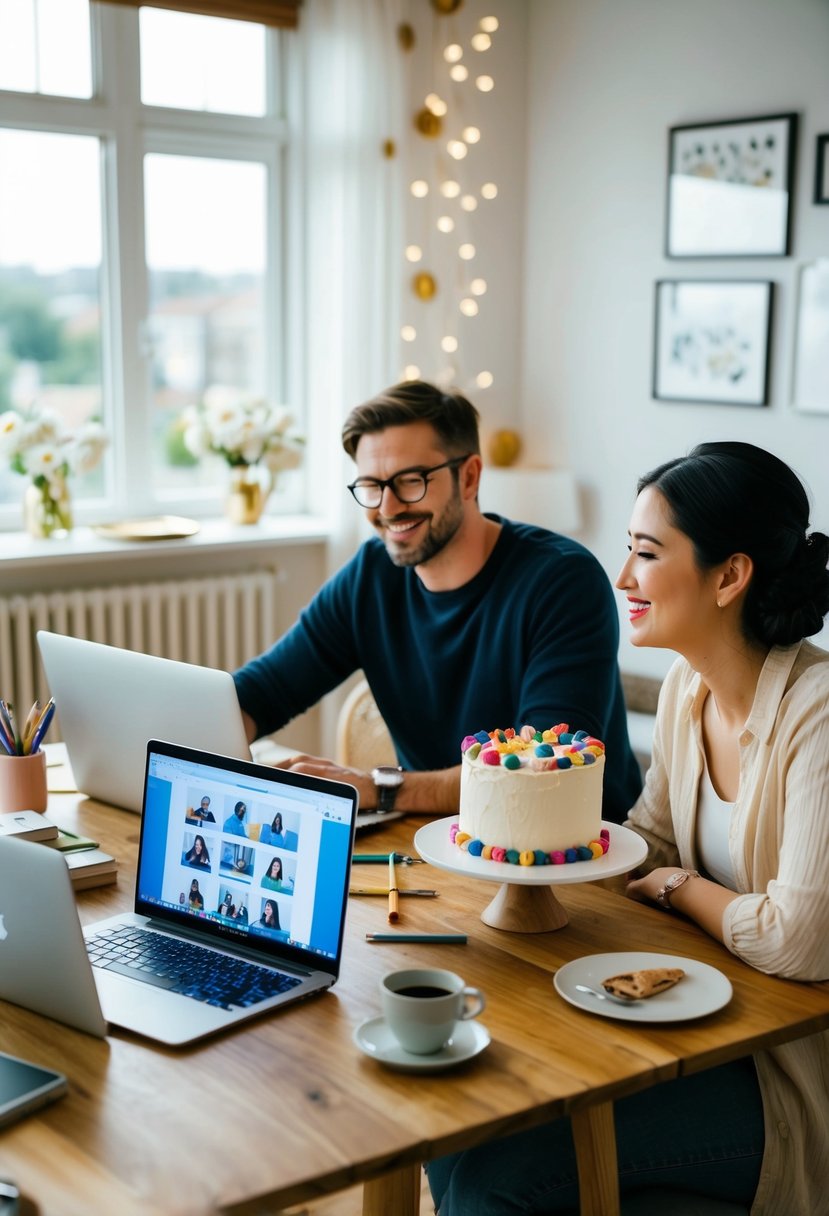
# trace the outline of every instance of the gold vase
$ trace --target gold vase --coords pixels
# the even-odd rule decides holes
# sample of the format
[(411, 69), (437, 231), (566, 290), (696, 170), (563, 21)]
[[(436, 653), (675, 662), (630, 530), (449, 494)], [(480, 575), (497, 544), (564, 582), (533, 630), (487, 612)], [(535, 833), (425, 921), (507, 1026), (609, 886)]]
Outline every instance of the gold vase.
[(23, 505), (24, 526), (29, 533), (35, 539), (66, 538), (73, 526), (72, 505), (69, 489), (65, 478), (61, 476), (54, 478), (50, 481), (43, 477), (30, 484), (25, 491)]
[(233, 524), (252, 525), (258, 522), (264, 510), (272, 486), (270, 476), (267, 471), (256, 466), (236, 466), (231, 468), (228, 495), (226, 501), (226, 515)]

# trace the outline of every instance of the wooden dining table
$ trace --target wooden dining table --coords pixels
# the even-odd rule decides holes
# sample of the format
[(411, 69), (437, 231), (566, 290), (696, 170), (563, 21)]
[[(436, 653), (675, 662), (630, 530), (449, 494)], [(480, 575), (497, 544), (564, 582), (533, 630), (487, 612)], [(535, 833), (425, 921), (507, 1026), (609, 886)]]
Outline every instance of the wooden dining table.
[[(424, 1161), (567, 1116), (571, 1118), (579, 1163), (581, 1213), (608, 1216), (619, 1213), (613, 1114), (615, 1098), (829, 1027), (829, 985), (787, 982), (756, 972), (684, 919), (632, 902), (603, 882), (570, 884), (557, 890), (569, 923), (545, 934), (508, 932), (483, 923), (481, 913), (493, 895), (491, 885), (418, 863), (397, 866), (398, 885), (434, 888), (437, 898), (401, 898), (399, 924), (390, 927), (383, 897), (350, 896), (342, 974), (331, 991), (182, 1050), (159, 1046), (115, 1029), (103, 1041), (1, 1001), (2, 1050), (66, 1072), (70, 1092), (60, 1101), (0, 1132), (0, 1177), (12, 1178), (44, 1216), (89, 1216), (93, 1213), (260, 1216), (361, 1184), (363, 1216), (416, 1216)], [(446, 967), (484, 992), (487, 1003), (481, 1020), (492, 1040), (478, 1056), (449, 1071), (418, 1073), (396, 1071), (359, 1051), (352, 1036), (361, 1022), (379, 1013), (379, 981), (386, 971), (408, 966)], [(663, 1024), (621, 1022), (571, 1005), (557, 994), (552, 979), (561, 965), (591, 954), (632, 949), (663, 952), (709, 963), (730, 979), (734, 996), (724, 1008), (694, 1020)], [(79, 915), (84, 924), (132, 907), (139, 817), (70, 793), (50, 795), (49, 816), (63, 827), (95, 838), (121, 863), (116, 884), (77, 893)], [(416, 854), (413, 839), (425, 817), (411, 816), (358, 838), (357, 852)], [(367, 932), (465, 933), (467, 944), (370, 943)], [(352, 882), (383, 885), (386, 868), (355, 862)]]

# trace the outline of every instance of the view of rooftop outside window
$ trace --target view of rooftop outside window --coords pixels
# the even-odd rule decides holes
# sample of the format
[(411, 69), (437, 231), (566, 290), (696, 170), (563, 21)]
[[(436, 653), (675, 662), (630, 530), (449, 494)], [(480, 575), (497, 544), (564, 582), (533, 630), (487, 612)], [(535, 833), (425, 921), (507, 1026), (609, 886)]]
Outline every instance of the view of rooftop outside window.
[(263, 27), (249, 22), (236, 22), (145, 7), (140, 8), (141, 100), (146, 105), (245, 115), (264, 115), (266, 111), (265, 32)]
[[(102, 412), (101, 355), (101, 259), (100, 144), (95, 137), (0, 129), (0, 272), (0, 414), (11, 408), (22, 413), (33, 404), (56, 415), (70, 431)], [(18, 501), (25, 483), (4, 460), (0, 462), (0, 503)], [(76, 478), (75, 491), (84, 497), (102, 494), (103, 470), (99, 467), (89, 476)]]
[(92, 96), (92, 76), (89, 0), (0, 0), (0, 89), (86, 99)]
[(151, 153), (145, 160), (146, 249), (150, 298), (148, 334), (151, 349), (156, 485), (165, 491), (187, 482), (207, 486), (225, 484), (219, 456), (195, 462), (182, 441), (182, 410), (201, 401), (208, 387), (222, 385), (239, 391), (240, 396), (265, 396), (264, 291), (266, 263), (265, 223), (268, 179), (263, 164)]

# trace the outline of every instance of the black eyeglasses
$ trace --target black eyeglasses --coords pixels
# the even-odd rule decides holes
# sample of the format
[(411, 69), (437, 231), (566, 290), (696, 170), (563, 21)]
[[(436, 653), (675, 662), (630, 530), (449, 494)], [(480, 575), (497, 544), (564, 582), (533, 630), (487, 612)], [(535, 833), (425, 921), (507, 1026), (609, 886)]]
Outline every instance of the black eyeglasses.
[(470, 457), (471, 453), (456, 457), (432, 467), (405, 469), (386, 480), (370, 478), (359, 478), (347, 487), (358, 504), (363, 508), (374, 509), (380, 506), (385, 488), (389, 487), (396, 498), (404, 504), (415, 504), (425, 497), (431, 475), (445, 468), (456, 468)]

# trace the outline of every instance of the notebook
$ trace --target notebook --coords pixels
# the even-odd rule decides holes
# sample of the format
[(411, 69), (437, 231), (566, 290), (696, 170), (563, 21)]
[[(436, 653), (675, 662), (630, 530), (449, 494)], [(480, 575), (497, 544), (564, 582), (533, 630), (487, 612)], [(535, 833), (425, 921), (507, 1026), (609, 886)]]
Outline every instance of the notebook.
[(358, 794), (350, 785), (283, 771), (154, 739), (147, 746), (134, 910), (81, 929), (64, 860), (58, 853), (32, 842), (0, 837), (0, 997), (101, 1037), (113, 1025), (173, 1046), (189, 1043), (332, 986), (340, 971)]
[(250, 752), (233, 679), (227, 672), (162, 658), (40, 630), (37, 637), (49, 690), (55, 699), (60, 727), (77, 787), (92, 798), (135, 812), (141, 809), (142, 778), (148, 740), (162, 737), (203, 750), (250, 759)]

